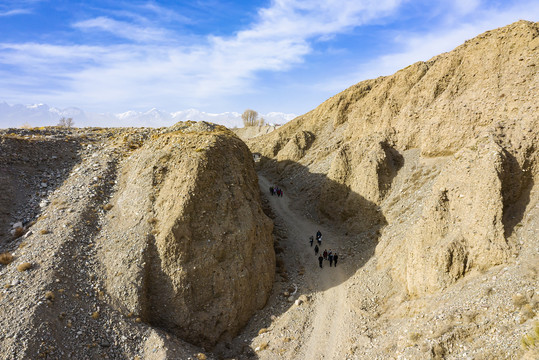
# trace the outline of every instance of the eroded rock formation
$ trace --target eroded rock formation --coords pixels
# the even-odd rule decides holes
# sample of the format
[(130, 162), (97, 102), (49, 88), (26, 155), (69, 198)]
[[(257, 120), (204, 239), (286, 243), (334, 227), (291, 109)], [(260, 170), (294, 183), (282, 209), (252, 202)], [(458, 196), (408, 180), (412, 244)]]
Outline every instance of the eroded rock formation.
[(255, 310), (263, 307), (271, 290), (275, 266), (271, 222), (261, 211), (258, 185), (250, 153), (244, 144), (228, 131), (203, 129), (204, 133), (186, 127), (152, 138), (124, 161), (120, 171), (118, 190), (111, 203), (113, 207), (103, 231), (103, 256), (107, 274), (107, 290), (112, 296), (116, 305), (126, 312), (141, 316), (142, 320), (174, 332), (182, 338), (200, 345), (213, 345), (219, 340), (232, 337), (247, 321)]

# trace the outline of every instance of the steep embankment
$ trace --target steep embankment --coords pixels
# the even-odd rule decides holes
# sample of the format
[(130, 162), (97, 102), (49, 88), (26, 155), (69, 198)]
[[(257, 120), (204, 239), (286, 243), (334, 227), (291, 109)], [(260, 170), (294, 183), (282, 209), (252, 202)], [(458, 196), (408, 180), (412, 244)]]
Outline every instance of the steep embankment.
[[(538, 285), (536, 276), (537, 270), (539, 244), (536, 235), (539, 169), (539, 93), (538, 89), (539, 23), (520, 21), (509, 26), (484, 33), (453, 50), (425, 62), (418, 62), (390, 76), (364, 81), (331, 98), (312, 111), (299, 117), (273, 132), (248, 142), (251, 150), (262, 154), (261, 169), (268, 177), (285, 188), (285, 193), (299, 194), (295, 207), (305, 209), (312, 218), (341, 225), (351, 244), (376, 241), (375, 266), (365, 266), (371, 271), (389, 271), (394, 282), (391, 292), (377, 294), (387, 316), (392, 319), (415, 315), (421, 306), (442, 311), (448, 294), (455, 293), (455, 286), (466, 286), (466, 281), (477, 286), (477, 277), (490, 270), (494, 280), (506, 282), (498, 285), (516, 293), (487, 294), (484, 299), (497, 314), (484, 314), (478, 298), (456, 308), (478, 311), (485, 322), (475, 324), (483, 331), (502, 336), (506, 327), (512, 330), (513, 341), (531, 328), (537, 309), (539, 294), (527, 290)], [(470, 332), (451, 328), (437, 350), (431, 347), (433, 356), (443, 356), (455, 351), (454, 345), (472, 341)], [(502, 350), (483, 350), (482, 356), (500, 356)], [(523, 300), (508, 308), (512, 295)], [(513, 274), (500, 280), (500, 266), (504, 266), (504, 272)], [(515, 312), (521, 314), (520, 323), (511, 324)], [(411, 299), (432, 299), (419, 305)], [(498, 317), (503, 325), (487, 324)]]
[[(192, 358), (201, 350), (179, 339), (206, 346), (231, 338), (266, 301), (272, 287), (275, 268), (271, 223), (261, 210), (258, 185), (251, 155), (244, 143), (223, 127), (202, 123), (186, 122), (164, 129), (56, 129), (7, 130), (1, 137), (0, 165), (2, 169), (2, 215), (0, 227), (3, 231), (0, 253), (8, 253), (14, 257), (0, 265), (0, 278), (5, 286), (0, 293), (0, 346), (6, 359), (49, 357), (109, 358)], [(18, 219), (21, 227), (13, 236), (9, 230), (16, 230)]]

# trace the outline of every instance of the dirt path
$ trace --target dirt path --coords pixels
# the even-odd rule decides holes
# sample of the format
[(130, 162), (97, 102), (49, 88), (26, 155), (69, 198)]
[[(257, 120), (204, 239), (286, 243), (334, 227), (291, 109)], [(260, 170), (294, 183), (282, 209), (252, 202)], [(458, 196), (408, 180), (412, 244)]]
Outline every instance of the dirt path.
[(299, 266), (303, 266), (305, 270), (304, 283), (297, 284), (299, 288), (312, 289), (312, 312), (306, 322), (311, 324), (304, 331), (301, 342), (296, 350), (297, 359), (339, 359), (338, 352), (343, 349), (340, 342), (348, 338), (345, 317), (349, 310), (346, 301), (346, 291), (344, 283), (346, 276), (341, 264), (337, 267), (330, 267), (328, 261), (324, 261), (323, 268), (319, 267), (317, 258), (308, 243), (309, 236), (314, 235), (318, 229), (323, 233), (321, 251), (325, 249), (336, 249), (338, 240), (337, 236), (327, 229), (295, 212), (290, 205), (293, 200), (288, 197), (286, 193), (284, 197), (270, 196), (268, 191), (271, 184), (266, 178), (259, 176), (259, 183), (263, 192), (268, 199), (278, 221), (281, 221), (287, 235), (283, 245), (287, 248), (288, 258), (294, 258)]

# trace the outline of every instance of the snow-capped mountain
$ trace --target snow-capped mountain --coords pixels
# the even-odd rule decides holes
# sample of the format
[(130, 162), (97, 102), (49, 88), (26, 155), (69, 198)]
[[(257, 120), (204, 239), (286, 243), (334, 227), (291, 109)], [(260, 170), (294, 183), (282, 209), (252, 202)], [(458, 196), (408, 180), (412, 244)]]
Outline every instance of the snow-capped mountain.
[[(91, 113), (75, 107), (62, 109), (51, 107), (45, 104), (23, 105), (19, 104), (10, 105), (5, 102), (0, 102), (0, 128), (19, 127), (24, 125), (33, 126), (55, 126), (62, 117), (73, 118), (75, 126), (80, 127), (157, 127), (170, 126), (179, 121), (205, 121), (220, 124), (229, 127), (243, 127), (243, 123), (240, 112), (208, 113), (195, 109), (190, 109), (169, 113), (154, 108), (144, 112), (130, 111), (115, 114), (111, 113)], [(297, 115), (278, 112), (271, 112), (267, 114), (260, 114), (269, 124), (283, 124), (293, 119)]]

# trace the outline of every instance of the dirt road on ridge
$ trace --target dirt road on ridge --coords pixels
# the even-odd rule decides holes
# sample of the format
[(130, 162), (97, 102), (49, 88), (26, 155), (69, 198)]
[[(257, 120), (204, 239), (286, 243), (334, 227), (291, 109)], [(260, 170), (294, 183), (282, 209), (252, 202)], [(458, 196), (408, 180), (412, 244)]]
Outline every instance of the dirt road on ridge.
[(311, 293), (306, 294), (312, 296), (312, 311), (309, 328), (304, 329), (301, 342), (295, 352), (298, 359), (337, 359), (343, 348), (339, 342), (349, 338), (345, 333), (348, 329), (345, 317), (349, 311), (346, 301), (346, 291), (344, 283), (346, 276), (341, 263), (336, 267), (330, 267), (328, 261), (324, 261), (323, 268), (319, 269), (318, 260), (308, 242), (309, 237), (319, 230), (323, 233), (321, 250), (338, 249), (337, 235), (299, 214), (290, 207), (292, 199), (285, 193), (284, 197), (269, 196), (270, 181), (259, 174), (259, 184), (275, 214), (277, 221), (281, 222), (286, 233), (285, 239), (282, 244), (286, 247), (287, 254), (286, 258), (296, 260), (298, 266), (303, 266), (305, 270), (304, 283), (295, 284), (301, 289), (312, 289)]

